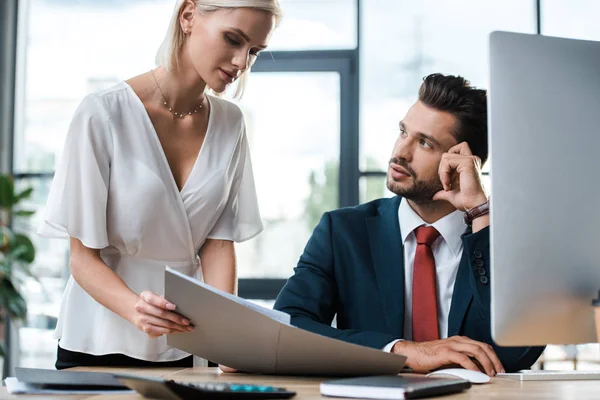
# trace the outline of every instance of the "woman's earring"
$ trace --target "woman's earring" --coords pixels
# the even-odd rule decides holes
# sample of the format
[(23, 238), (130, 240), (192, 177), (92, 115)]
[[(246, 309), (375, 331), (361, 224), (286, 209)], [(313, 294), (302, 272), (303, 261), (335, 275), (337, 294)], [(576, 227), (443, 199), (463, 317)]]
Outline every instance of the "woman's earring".
[(188, 33), (188, 28), (184, 28), (184, 33)]

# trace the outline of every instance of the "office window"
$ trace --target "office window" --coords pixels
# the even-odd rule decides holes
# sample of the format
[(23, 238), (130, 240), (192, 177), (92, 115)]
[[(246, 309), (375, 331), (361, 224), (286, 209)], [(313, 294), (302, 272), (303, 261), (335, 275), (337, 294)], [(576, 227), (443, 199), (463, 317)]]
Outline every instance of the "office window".
[(389, 191), (386, 186), (386, 175), (381, 176), (364, 176), (360, 178), (359, 185), (359, 195), (360, 203), (368, 202), (379, 198), (386, 197), (392, 197), (396, 195)]
[[(22, 187), (30, 184), (36, 190), (29, 206), (39, 211), (26, 222), (17, 220), (16, 224), (30, 234), (37, 248), (34, 270), (40, 277), (41, 285), (31, 280), (24, 288), (30, 310), (29, 317), (20, 330), (20, 366), (53, 368), (57, 343), (52, 337), (64, 285), (68, 276), (68, 241), (41, 238), (34, 234), (41, 221), (53, 171), (60, 157), (69, 123), (76, 108), (86, 94), (107, 88), (122, 80), (154, 68), (154, 55), (164, 36), (175, 0), (24, 0), (20, 3), (19, 52), (17, 63), (17, 82), (13, 171), (23, 177), (16, 183)], [(337, 206), (340, 124), (340, 77), (336, 72), (286, 73), (261, 73), (251, 77), (244, 99), (239, 103), (246, 115), (260, 205), (266, 231), (256, 239), (238, 246), (240, 277), (285, 278), (289, 276), (305, 243), (321, 213)], [(356, 0), (281, 0), (285, 15), (270, 44), (270, 50), (308, 50), (351, 49), (356, 47)], [(272, 58), (268, 51), (260, 56)], [(310, 114), (312, 118), (297, 118)]]
[(255, 72), (250, 76), (246, 94), (240, 103), (246, 117), (247, 129), (250, 144), (258, 198), (265, 230), (251, 241), (236, 245), (240, 277), (255, 277), (286, 278), (292, 275), (298, 259), (307, 241), (323, 212), (338, 208), (338, 181), (340, 126), (340, 78), (337, 72), (279, 72), (275, 73)]
[(385, 171), (398, 131), (398, 122), (417, 98), (417, 92), (423, 77), (434, 72), (463, 75), (475, 85), (486, 89), (488, 62), (488, 34), (495, 29), (529, 33), (536, 33), (535, 1), (510, 0), (506, 1), (487, 1), (465, 0), (456, 1), (428, 0), (421, 1), (403, 0), (381, 0), (377, 1), (363, 1), (361, 8), (361, 64), (360, 165), (362, 171)]
[(356, 15), (357, 11), (356, 0), (280, 0), (280, 4), (284, 12), (284, 17), (269, 46), (269, 50), (318, 50), (341, 49), (352, 49), (356, 47)]
[(575, 0), (567, 2), (560, 0), (541, 0), (541, 22), (542, 34), (549, 36), (553, 36), (577, 39), (600, 41), (600, 2), (593, 0)]
[(69, 123), (75, 109), (86, 94), (109, 87), (121, 80), (151, 69), (154, 64), (154, 55), (162, 40), (172, 8), (172, 1), (105, 1), (31, 0), (23, 3), (19, 11), (25, 13), (24, 24), (20, 26), (20, 45), (25, 55), (16, 67), (20, 76), (17, 96), (20, 113), (16, 115), (17, 122), (15, 138), (14, 170), (19, 173), (32, 172), (52, 172), (60, 155)]
[(172, 1), (105, 1), (31, 0), (20, 2), (21, 23), (19, 27), (19, 57), (17, 61), (17, 82), (13, 170), (18, 174), (32, 174), (39, 173), (43, 175), (18, 180), (17, 185), (34, 187), (34, 195), (28, 207), (39, 211), (26, 222), (18, 219), (14, 222), (22, 229), (29, 233), (36, 246), (37, 253), (34, 270), (42, 285), (32, 280), (24, 288), (29, 310), (28, 319), (20, 330), (20, 366), (52, 368), (56, 354), (56, 341), (52, 336), (68, 271), (68, 240), (43, 239), (35, 234), (43, 215), (43, 211), (51, 181), (51, 175), (60, 157), (65, 137), (73, 112), (86, 94), (112, 86), (119, 81), (152, 68), (156, 49), (162, 40), (172, 8)]
[[(62, 294), (68, 274), (68, 240), (51, 240), (40, 237), (35, 234), (41, 220), (41, 213), (37, 212), (33, 217), (23, 218), (15, 218), (14, 223), (16, 230), (28, 233), (36, 248), (36, 261), (33, 269), (39, 281), (29, 279), (21, 289), (27, 301), (28, 311), (27, 318), (19, 330), (20, 340), (20, 366), (52, 368), (56, 354), (56, 341), (51, 334), (56, 325)], [(32, 197), (22, 206), (32, 210), (41, 210), (45, 203), (51, 183), (50, 179), (28, 178), (16, 180), (18, 191), (31, 186), (34, 190)]]
[[(65, 0), (23, 0), (21, 9), (26, 15), (24, 26), (20, 27), (25, 56), (18, 67), (21, 72), (20, 104), (22, 111), (17, 117), (17, 133), (15, 139), (15, 172), (46, 172), (53, 169), (60, 153), (70, 118), (82, 97), (88, 93), (108, 87), (119, 81), (151, 69), (154, 65), (155, 53), (163, 38), (175, 2), (171, 0), (144, 1), (140, 0), (119, 1)], [(354, 48), (356, 44), (356, 11), (355, 0), (327, 0), (323, 1), (282, 0), (285, 16), (270, 44), (272, 50), (292, 50)], [(270, 57), (267, 51), (261, 57)]]

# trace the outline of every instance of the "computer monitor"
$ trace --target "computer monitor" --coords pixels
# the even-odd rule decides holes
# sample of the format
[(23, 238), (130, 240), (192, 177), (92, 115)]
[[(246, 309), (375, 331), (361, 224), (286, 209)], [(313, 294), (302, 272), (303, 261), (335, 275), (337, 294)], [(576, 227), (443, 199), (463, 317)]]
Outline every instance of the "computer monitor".
[(596, 342), (592, 302), (600, 289), (600, 42), (576, 40), (495, 31), (490, 37), (490, 81), (488, 97), (491, 171), (491, 305), (493, 338), (498, 344), (507, 346), (590, 343)]

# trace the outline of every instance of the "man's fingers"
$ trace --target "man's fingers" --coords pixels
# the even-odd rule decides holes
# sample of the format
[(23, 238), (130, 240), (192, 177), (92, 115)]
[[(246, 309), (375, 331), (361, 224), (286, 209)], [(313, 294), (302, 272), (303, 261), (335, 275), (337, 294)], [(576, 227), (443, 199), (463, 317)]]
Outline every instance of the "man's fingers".
[(477, 166), (481, 161), (479, 157), (471, 155), (462, 155), (458, 154), (444, 153), (441, 160), (449, 162), (454, 168), (456, 168), (462, 165), (467, 166)]
[[(469, 357), (462, 353), (458, 352), (451, 351), (448, 357), (448, 361), (459, 365), (466, 369), (474, 371), (480, 371), (479, 369), (473, 361), (471, 361)], [(448, 364), (447, 362), (443, 364)]]
[(488, 355), (494, 366), (495, 372), (503, 372), (504, 368), (502, 364), (494, 350), (492, 346), (486, 343), (476, 341), (469, 338), (465, 336), (456, 336), (457, 340), (468, 343), (472, 343), (477, 345), (481, 347)]
[(463, 156), (444, 155), (441, 160), (438, 169), (438, 174), (444, 190), (450, 190), (454, 188), (459, 181), (459, 175), (462, 169), (461, 164), (463, 167), (466, 161)]
[(504, 373), (505, 371), (503, 366), (492, 346), (488, 344), (482, 343), (480, 343), (481, 348), (486, 352), (489, 358), (492, 362), (495, 370), (498, 373)]
[(435, 193), (432, 199), (435, 201), (446, 201), (450, 202), (451, 196), (452, 198), (451, 192), (448, 192), (444, 190), (440, 190), (439, 192)]
[(456, 340), (463, 343), (468, 343), (473, 344), (478, 346), (485, 352), (492, 363), (494, 370), (498, 373), (505, 371), (503, 366), (496, 353), (491, 345), (473, 340), (467, 337), (461, 336), (456, 336), (455, 339)]
[(448, 150), (447, 153), (454, 154), (468, 155), (472, 155), (472, 152), (470, 148), (467, 143), (468, 142), (461, 142)]
[(467, 173), (470, 176), (474, 176), (476, 180), (480, 171), (480, 159), (475, 156), (467, 156), (455, 154), (449, 154), (447, 153), (442, 156), (438, 169), (438, 174), (444, 190), (448, 191), (456, 188), (460, 184), (463, 173)]
[(504, 372), (504, 368), (502, 364), (494, 350), (493, 347), (488, 344), (480, 342), (473, 341), (475, 345), (477, 345), (487, 356), (491, 362), (496, 373)]
[(454, 166), (455, 164), (447, 157), (442, 157), (438, 170), (439, 177), (442, 184), (444, 190), (451, 190), (451, 185), (452, 175), (456, 167)]
[(450, 191), (442, 190), (441, 190), (434, 194), (432, 198), (435, 201), (446, 201), (452, 204), (454, 204), (454, 200), (455, 196), (459, 193), (459, 190), (455, 189), (453, 190), (448, 190)]
[(486, 374), (490, 376), (495, 376), (496, 371), (495, 370), (493, 364), (488, 355), (481, 347), (475, 344), (461, 343), (455, 343), (452, 347), (453, 350), (457, 351), (472, 357), (476, 359), (483, 368)]

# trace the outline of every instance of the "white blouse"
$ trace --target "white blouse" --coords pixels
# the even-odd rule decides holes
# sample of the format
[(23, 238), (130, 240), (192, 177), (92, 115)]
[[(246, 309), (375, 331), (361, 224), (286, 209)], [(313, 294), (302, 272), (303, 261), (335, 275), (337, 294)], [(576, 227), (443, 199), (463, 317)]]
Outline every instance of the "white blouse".
[[(109, 89), (86, 97), (77, 110), (69, 128), (62, 158), (55, 175), (47, 202), (45, 219), (38, 233), (44, 236), (79, 239), (86, 247), (98, 249), (104, 262), (124, 280), (131, 290), (138, 293), (146, 289), (163, 296), (165, 266), (177, 269), (189, 276), (202, 277), (198, 252), (207, 238), (240, 242), (252, 238), (262, 230), (243, 115), (237, 105), (210, 95), (210, 115), (205, 139), (189, 177), (181, 191), (177, 187), (166, 157), (143, 103), (127, 83), (122, 82)], [(98, 303), (79, 286), (71, 275), (66, 286), (55, 334), (64, 349), (96, 355), (119, 353), (147, 361), (174, 361), (190, 355), (167, 345), (165, 335), (153, 340), (135, 326)]]

